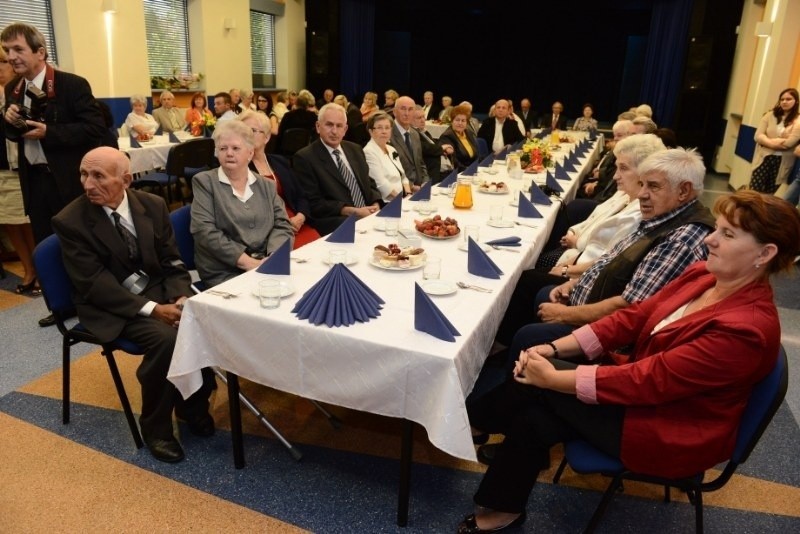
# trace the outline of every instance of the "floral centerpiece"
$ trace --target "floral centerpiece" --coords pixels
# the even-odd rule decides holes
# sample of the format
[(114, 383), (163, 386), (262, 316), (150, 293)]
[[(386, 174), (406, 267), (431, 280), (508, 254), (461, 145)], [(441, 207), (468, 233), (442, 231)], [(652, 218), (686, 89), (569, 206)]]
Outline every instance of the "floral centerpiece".
[(151, 88), (156, 89), (181, 90), (188, 90), (197, 89), (204, 76), (202, 73), (180, 73), (178, 68), (174, 68), (171, 76), (151, 76)]
[(541, 172), (544, 168), (552, 166), (552, 157), (550, 147), (547, 141), (536, 139), (532, 139), (525, 142), (522, 148), (522, 152), (520, 159), (523, 170), (531, 170), (537, 172)]
[(189, 126), (191, 135), (198, 136), (206, 134), (209, 135), (214, 129), (216, 122), (216, 117), (208, 111), (204, 111), (201, 119), (191, 122)]

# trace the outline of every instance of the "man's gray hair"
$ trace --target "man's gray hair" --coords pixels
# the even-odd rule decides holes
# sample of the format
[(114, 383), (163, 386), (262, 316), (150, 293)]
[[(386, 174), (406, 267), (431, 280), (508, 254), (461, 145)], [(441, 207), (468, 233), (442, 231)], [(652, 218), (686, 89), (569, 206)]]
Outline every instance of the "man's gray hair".
[(676, 148), (657, 152), (646, 158), (638, 167), (638, 173), (640, 177), (653, 173), (664, 174), (674, 190), (683, 182), (690, 182), (695, 193), (699, 195), (703, 192), (706, 169), (701, 156), (695, 149)]
[(327, 104), (325, 104), (319, 111), (318, 116), (318, 120), (320, 123), (327, 112), (333, 111), (341, 113), (346, 121), (347, 117), (346, 111), (344, 107), (338, 104), (332, 102)]
[(633, 125), (632, 121), (628, 120), (617, 120), (612, 127), (612, 130), (614, 133), (627, 135), (632, 131)]

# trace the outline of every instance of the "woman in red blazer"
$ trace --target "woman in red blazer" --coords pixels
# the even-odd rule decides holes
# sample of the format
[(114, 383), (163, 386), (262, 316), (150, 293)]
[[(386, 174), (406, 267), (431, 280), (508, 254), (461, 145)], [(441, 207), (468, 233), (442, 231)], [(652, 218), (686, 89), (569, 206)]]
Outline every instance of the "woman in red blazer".
[[(753, 385), (765, 377), (774, 366), (779, 351), (780, 327), (768, 275), (792, 267), (800, 241), (800, 215), (787, 201), (752, 191), (742, 191), (719, 199), (715, 206), (717, 229), (704, 240), (710, 252), (706, 262), (698, 262), (650, 298), (579, 329), (569, 336), (521, 351), (512, 380), (489, 393), (468, 410), (476, 438), (482, 432), (505, 434), (474, 498), (480, 510), (464, 519), (458, 532), (475, 533), (522, 524), (527, 500), (539, 472), (549, 466), (549, 447), (579, 437), (612, 456), (619, 457), (628, 469), (657, 476), (674, 477), (692, 476), (729, 458), (733, 449), (739, 422)], [(604, 365), (580, 365), (559, 359), (582, 356)]]

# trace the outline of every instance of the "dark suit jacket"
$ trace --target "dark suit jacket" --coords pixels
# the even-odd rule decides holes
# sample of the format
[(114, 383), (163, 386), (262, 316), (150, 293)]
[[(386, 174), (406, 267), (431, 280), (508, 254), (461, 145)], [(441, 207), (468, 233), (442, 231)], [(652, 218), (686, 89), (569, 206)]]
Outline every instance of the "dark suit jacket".
[(526, 116), (522, 110), (515, 112), (520, 118), (523, 122), (527, 133), (531, 128), (534, 128), (538, 125), (536, 113), (533, 109), (530, 109)]
[[(90, 85), (84, 78), (62, 71), (54, 70), (54, 83), (55, 97), (49, 100), (45, 114), (46, 136), (41, 142), (49, 167), (55, 178), (62, 206), (83, 194), (79, 169), (81, 160), (88, 151), (101, 145), (106, 135), (104, 120), (92, 94)], [(24, 205), (27, 213), (31, 202), (38, 199), (30, 199), (30, 185), (28, 181), (29, 165), (25, 156), (22, 142), (19, 142), (19, 172)], [(5, 86), (6, 104), (19, 103), (12, 94), (20, 78), (16, 78)], [(0, 119), (4, 127), (8, 127), (4, 120)]]
[[(332, 232), (346, 217), (341, 216), (341, 209), (346, 206), (353, 206), (353, 200), (349, 189), (340, 174), (334, 160), (320, 139), (296, 153), (293, 159), (295, 175), (305, 193), (310, 206), (312, 224), (323, 235)], [(369, 168), (362, 150), (358, 145), (347, 141), (342, 141), (340, 146), (358, 182), (367, 206), (377, 203), (381, 198), (374, 181), (369, 175)]]
[[(519, 129), (517, 122), (513, 119), (509, 117), (503, 122), (502, 131), (504, 145), (508, 145), (516, 143), (520, 141), (524, 138)], [(492, 151), (492, 145), (495, 137), (496, 121), (495, 117), (488, 117), (482, 124), (478, 132), (477, 137), (483, 138), (487, 142), (487, 146), (490, 152)]]
[(409, 131), (409, 137), (413, 155), (409, 152), (403, 136), (400, 132), (396, 123), (392, 128), (390, 143), (398, 152), (403, 169), (411, 184), (420, 185), (430, 180), (429, 178), (422, 151), (421, 139), (417, 130), (411, 127)]
[(478, 157), (479, 153), (478, 148), (477, 137), (468, 128), (465, 132), (468, 140), (473, 150), (473, 156), (470, 156), (451, 127), (450, 127), (439, 137), (439, 144), (449, 144), (453, 146), (454, 150), (454, 165), (457, 171), (461, 171), (474, 162)]
[[(191, 296), (191, 279), (181, 261), (166, 205), (162, 198), (148, 193), (128, 189), (127, 194), (141, 254), (141, 266), (129, 260), (126, 246), (102, 207), (91, 204), (86, 196), (78, 197), (52, 219), (53, 227), (61, 242), (65, 266), (74, 287), (74, 299), (81, 323), (102, 341), (107, 342), (117, 338), (129, 319), (133, 319), (148, 301), (160, 303), (171, 302), (182, 296)], [(150, 276), (149, 284), (141, 295), (134, 295), (122, 286), (121, 282), (139, 268)]]
[[(442, 107), (438, 104), (434, 102), (429, 109), (427, 114), (425, 118), (427, 120), (439, 120), (439, 115), (442, 111)], [(423, 109), (425, 104), (422, 104)]]
[[(279, 177), (282, 189), (282, 198), (287, 207), (295, 213), (302, 213), (308, 219), (312, 218), (309, 204), (300, 185), (297, 181), (287, 159), (283, 156), (271, 154), (267, 154), (266, 156), (270, 166)], [(252, 162), (249, 165), (250, 170), (257, 174), (258, 172)]]
[(437, 184), (441, 179), (441, 168), (443, 151), (438, 141), (432, 137), (430, 133), (426, 131), (421, 131), (415, 128), (419, 135), (421, 142), (421, 146), (423, 158), (430, 181)]
[[(543, 128), (552, 128), (552, 120), (553, 116), (551, 112), (547, 114), (543, 115), (540, 122), (540, 126)], [(558, 122), (558, 130), (565, 130), (567, 126), (567, 117), (563, 113), (559, 115)]]

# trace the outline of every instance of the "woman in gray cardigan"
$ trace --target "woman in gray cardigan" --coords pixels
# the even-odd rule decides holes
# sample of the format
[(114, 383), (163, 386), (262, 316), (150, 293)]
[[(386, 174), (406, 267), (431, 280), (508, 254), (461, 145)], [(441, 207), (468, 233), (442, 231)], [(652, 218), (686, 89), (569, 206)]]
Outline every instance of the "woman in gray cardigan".
[(282, 200), (278, 195), (274, 183), (261, 178), (249, 170), (248, 165), (254, 154), (254, 136), (250, 127), (239, 121), (226, 121), (218, 125), (213, 135), (220, 164), (220, 168), (200, 173), (193, 178), (193, 194), (191, 230), (195, 243), (195, 262), (201, 279), (209, 286), (213, 286), (259, 266), (266, 257), (288, 240), (292, 241), (294, 234)]

